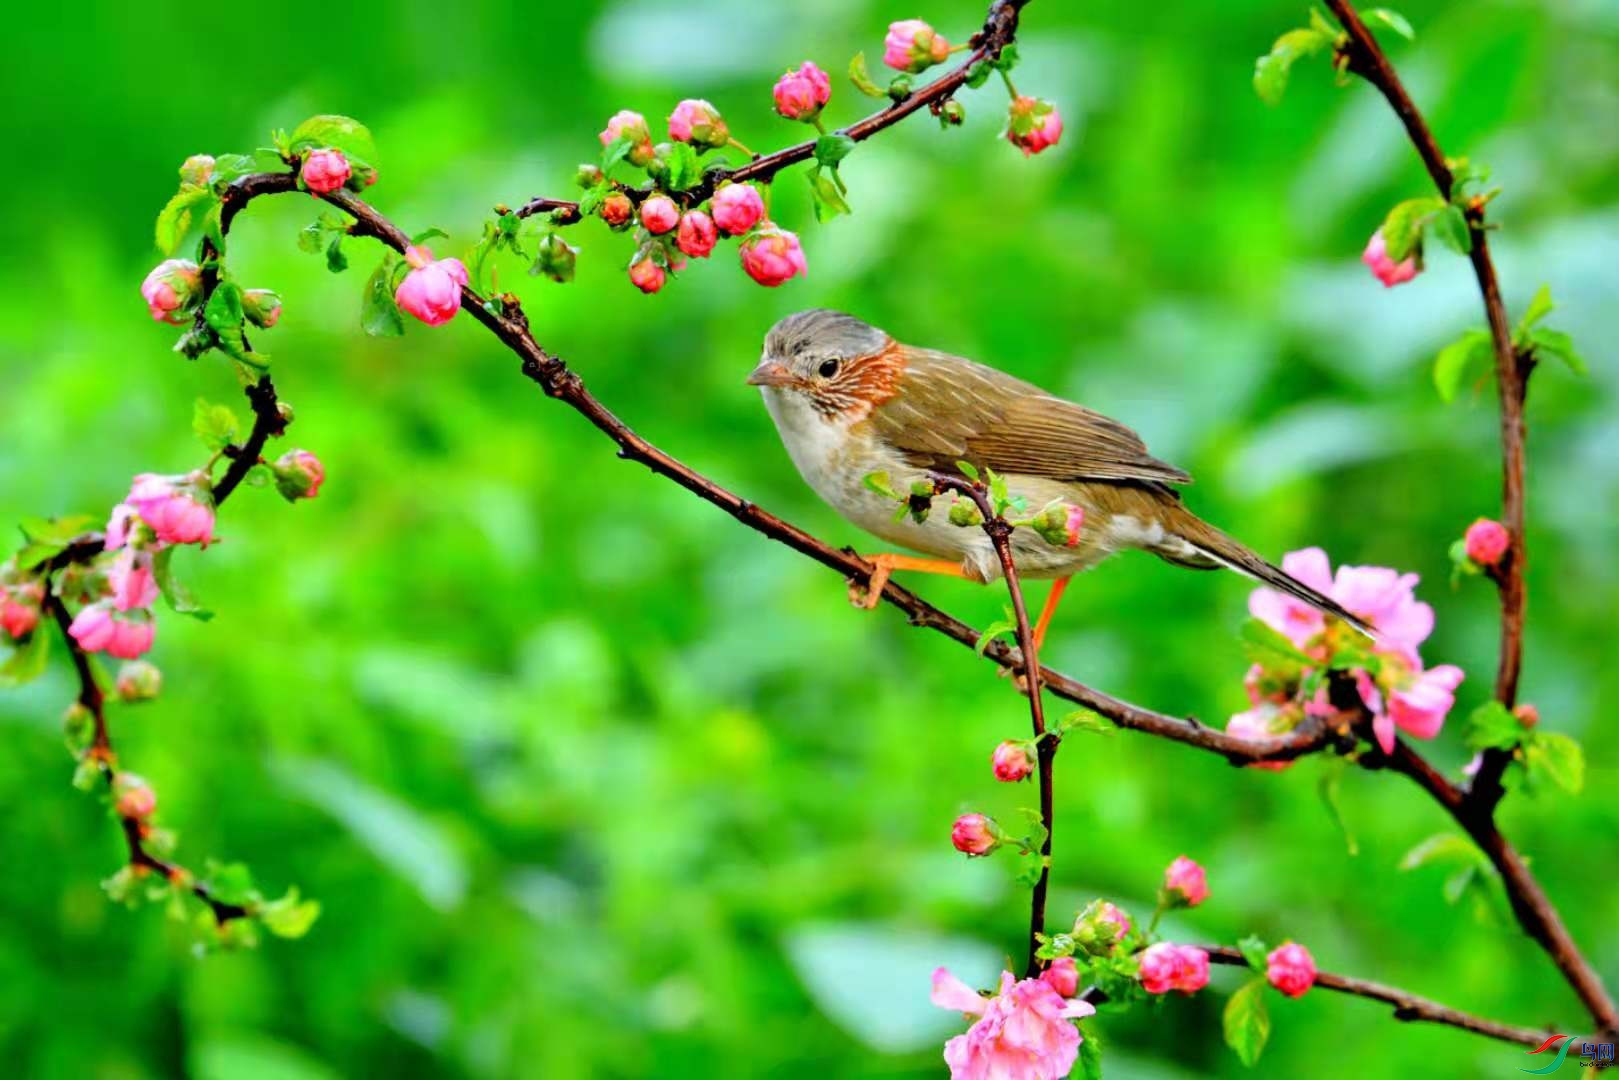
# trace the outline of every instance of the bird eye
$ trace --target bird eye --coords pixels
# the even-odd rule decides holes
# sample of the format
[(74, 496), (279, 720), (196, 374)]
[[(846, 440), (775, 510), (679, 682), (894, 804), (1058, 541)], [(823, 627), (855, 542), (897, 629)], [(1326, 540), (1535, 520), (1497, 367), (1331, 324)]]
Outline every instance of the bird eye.
[(829, 379), (836, 375), (839, 368), (839, 361), (836, 359), (827, 359), (820, 364), (818, 368), (818, 372), (821, 377)]

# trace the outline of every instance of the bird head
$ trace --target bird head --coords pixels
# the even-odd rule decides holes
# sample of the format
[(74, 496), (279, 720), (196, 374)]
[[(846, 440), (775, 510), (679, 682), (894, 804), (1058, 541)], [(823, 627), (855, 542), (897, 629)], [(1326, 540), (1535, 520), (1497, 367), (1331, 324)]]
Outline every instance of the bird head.
[(768, 332), (760, 362), (745, 382), (760, 387), (769, 405), (797, 411), (809, 410), (825, 421), (854, 422), (895, 395), (904, 366), (904, 348), (885, 332), (847, 314), (820, 308), (789, 315)]

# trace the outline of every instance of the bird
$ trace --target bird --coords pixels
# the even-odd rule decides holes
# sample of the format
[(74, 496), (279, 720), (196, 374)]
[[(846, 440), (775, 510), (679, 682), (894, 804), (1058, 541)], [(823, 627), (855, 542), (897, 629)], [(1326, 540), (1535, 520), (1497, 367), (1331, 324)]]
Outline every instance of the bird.
[(844, 312), (816, 308), (783, 317), (766, 335), (760, 360), (744, 381), (758, 388), (792, 462), (809, 487), (847, 520), (881, 540), (921, 553), (882, 552), (864, 556), (875, 567), (863, 592), (851, 584), (851, 600), (874, 608), (893, 571), (921, 571), (989, 583), (1004, 573), (993, 542), (983, 529), (953, 525), (944, 514), (895, 516), (895, 500), (866, 478), (886, 473), (890, 489), (906, 492), (915, 481), (989, 470), (1003, 478), (1010, 495), (1035, 509), (1059, 500), (1083, 510), (1083, 525), (1073, 543), (1052, 543), (1027, 527), (1012, 531), (1013, 564), (1019, 579), (1054, 580), (1034, 629), (1036, 645), (1044, 639), (1069, 579), (1123, 550), (1141, 549), (1177, 566), (1199, 570), (1224, 568), (1246, 575), (1371, 635), (1372, 627), (1331, 599), (1269, 562), (1189, 509), (1177, 489), (1193, 480), (1187, 472), (1152, 456), (1138, 434), (1116, 420), (985, 364), (939, 351), (902, 344), (885, 331)]

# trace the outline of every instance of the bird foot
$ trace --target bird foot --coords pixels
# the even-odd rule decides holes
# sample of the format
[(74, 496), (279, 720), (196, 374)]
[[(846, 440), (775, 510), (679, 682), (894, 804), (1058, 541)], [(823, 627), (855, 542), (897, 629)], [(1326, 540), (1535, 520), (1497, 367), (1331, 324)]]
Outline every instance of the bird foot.
[(857, 579), (850, 578), (847, 586), (851, 605), (868, 610), (874, 609), (877, 605), (893, 571), (899, 569), (916, 571), (964, 578), (964, 572), (960, 564), (943, 560), (929, 559), (895, 553), (880, 553), (865, 557), (874, 567), (868, 582), (863, 584)]

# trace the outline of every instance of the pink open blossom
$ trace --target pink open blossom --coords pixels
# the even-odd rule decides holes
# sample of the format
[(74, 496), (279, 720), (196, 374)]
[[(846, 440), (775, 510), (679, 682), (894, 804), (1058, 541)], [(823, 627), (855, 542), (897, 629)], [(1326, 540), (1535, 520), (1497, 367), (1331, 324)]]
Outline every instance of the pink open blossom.
[(1307, 948), (1289, 941), (1268, 953), (1266, 976), (1271, 985), (1288, 997), (1299, 998), (1310, 989), (1316, 979), (1317, 971), (1313, 958)]
[(300, 172), (303, 182), (312, 195), (325, 195), (342, 188), (353, 173), (349, 162), (341, 151), (333, 148), (312, 150), (304, 160)]
[(168, 259), (149, 272), (142, 283), (140, 291), (153, 319), (181, 326), (190, 316), (190, 311), (197, 297), (200, 280), (200, 269), (196, 263), (185, 259)]
[(119, 611), (149, 608), (157, 599), (160, 592), (154, 576), (151, 553), (125, 546), (114, 559), (107, 572), (107, 578), (112, 591), (112, 605)]
[[(1368, 566), (1340, 566), (1334, 575), (1327, 556), (1320, 548), (1310, 548), (1285, 554), (1281, 567), (1297, 580), (1325, 594), (1376, 629), (1380, 644), (1415, 659), (1419, 645), (1431, 634), (1435, 622), (1432, 607), (1415, 599), (1414, 590), (1420, 578), (1414, 573), (1402, 574), (1391, 568)], [(1270, 588), (1259, 588), (1249, 595), (1249, 612), (1275, 629), (1302, 648), (1325, 627), (1323, 615), (1307, 604)]]
[(1160, 942), (1150, 946), (1140, 954), (1139, 978), (1144, 989), (1151, 994), (1164, 994), (1172, 990), (1190, 994), (1206, 986), (1208, 979), (1208, 954), (1200, 948), (1164, 942)]
[(668, 120), (669, 136), (675, 141), (692, 143), (697, 149), (726, 147), (730, 139), (728, 127), (718, 111), (711, 103), (702, 99), (685, 99), (678, 104)]
[(891, 23), (885, 36), (883, 61), (886, 65), (902, 72), (919, 73), (944, 60), (950, 55), (950, 43), (926, 22), (919, 19), (908, 19)]
[(1027, 742), (1012, 740), (1006, 740), (997, 745), (992, 755), (992, 770), (996, 779), (1005, 782), (1017, 782), (1023, 780), (1033, 772), (1035, 763)]
[(134, 478), (130, 492), (125, 501), (163, 544), (201, 543), (204, 547), (211, 542), (215, 518), (211, 495), (205, 487), (185, 477), (175, 477), (141, 473)]
[(463, 288), (468, 284), (468, 273), (463, 263), (457, 258), (434, 259), (429, 249), (420, 245), (407, 248), (405, 259), (412, 268), (396, 290), (395, 299), (399, 307), (430, 326), (438, 326), (450, 320), (461, 308)]
[(1497, 521), (1480, 518), (1466, 530), (1464, 541), (1465, 550), (1469, 560), (1482, 567), (1493, 567), (1500, 563), (1510, 546), (1511, 540), (1510, 534), (1504, 525)]
[(1398, 263), (1394, 261), (1388, 255), (1386, 242), (1381, 227), (1371, 237), (1362, 255), (1362, 260), (1385, 287), (1390, 287), (1410, 281), (1422, 270), (1418, 254), (1414, 253)]
[(1022, 150), (1027, 158), (1058, 143), (1063, 132), (1063, 122), (1060, 113), (1052, 103), (1020, 95), (1011, 102), (1006, 138)]
[(1373, 729), (1380, 748), (1386, 753), (1393, 753), (1396, 727), (1417, 738), (1432, 739), (1439, 734), (1455, 699), (1454, 691), (1464, 677), (1464, 672), (1454, 665), (1444, 664), (1414, 674), (1407, 684), (1391, 690), (1387, 697), (1387, 711), (1374, 713)]
[(1016, 980), (1010, 972), (1002, 972), (999, 993), (986, 999), (941, 967), (934, 972), (931, 1001), (940, 1007), (978, 1017), (967, 1032), (948, 1041), (943, 1052), (953, 1080), (1057, 1080), (1068, 1075), (1076, 1062), (1082, 1038), (1072, 1020), (1094, 1015), (1096, 1009), (1086, 1001), (1066, 998), (1042, 979)]
[(680, 219), (679, 207), (667, 195), (652, 195), (643, 201), (640, 208), (640, 219), (643, 226), (654, 235), (662, 235), (676, 228)]
[(104, 652), (121, 659), (135, 659), (151, 649), (155, 635), (155, 626), (146, 610), (137, 608), (127, 612), (118, 612), (110, 601), (99, 601), (83, 608), (70, 624), (69, 633), (82, 651), (89, 652)]
[(790, 70), (780, 77), (772, 90), (776, 111), (785, 118), (810, 122), (816, 119), (830, 98), (831, 88), (830, 76), (811, 61), (805, 61), (799, 68)]
[(723, 185), (715, 192), (711, 203), (713, 220), (720, 231), (733, 236), (744, 234), (765, 216), (765, 207), (759, 191), (753, 185), (728, 183)]
[(807, 263), (796, 234), (768, 224), (751, 235), (740, 244), (740, 256), (744, 270), (758, 283), (767, 287), (777, 287), (793, 277), (807, 273)]
[(1183, 854), (1173, 860), (1165, 870), (1163, 886), (1166, 895), (1175, 905), (1191, 907), (1201, 904), (1210, 895), (1204, 869), (1196, 862)]
[[(1267, 739), (1280, 732), (1288, 730), (1287, 722), (1290, 714), (1279, 705), (1266, 701), (1255, 704), (1251, 709), (1232, 715), (1226, 727), (1226, 733), (1247, 740)], [(1292, 765), (1291, 761), (1253, 762), (1252, 767), (1272, 771), (1281, 771)]]
[(707, 258), (717, 243), (717, 228), (714, 219), (701, 210), (692, 210), (682, 215), (676, 234), (676, 246), (686, 255), (697, 258)]

